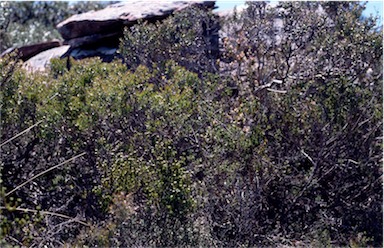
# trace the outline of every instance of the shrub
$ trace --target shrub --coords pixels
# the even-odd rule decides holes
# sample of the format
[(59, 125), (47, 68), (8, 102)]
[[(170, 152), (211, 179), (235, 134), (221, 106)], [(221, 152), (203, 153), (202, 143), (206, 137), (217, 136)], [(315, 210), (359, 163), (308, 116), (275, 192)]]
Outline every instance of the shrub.
[(218, 58), (218, 34), (219, 24), (218, 19), (212, 12), (201, 7), (194, 6), (177, 12), (167, 19), (162, 22), (152, 23), (140, 23), (130, 28), (125, 30), (123, 39), (121, 41), (120, 52), (126, 64), (131, 68), (135, 68), (139, 65), (144, 65), (151, 68), (156, 64), (159, 68), (170, 59), (187, 68), (188, 70), (199, 73), (217, 71), (216, 61)]
[[(263, 3), (251, 3), (244, 12), (225, 24), (228, 35), (224, 48), (227, 59), (221, 61), (222, 71), (210, 75), (201, 67), (197, 73), (191, 71), (181, 58), (164, 56), (160, 60), (152, 56), (169, 44), (164, 38), (164, 46), (149, 47), (145, 53), (122, 53), (134, 64), (130, 68), (118, 61), (103, 63), (97, 59), (74, 61), (70, 71), (65, 68), (65, 61), (55, 59), (48, 74), (25, 74), (13, 60), (1, 60), (1, 140), (5, 141), (21, 134), (1, 147), (2, 211), (2, 244), (21, 245), (158, 246), (261, 246), (296, 245), (379, 246), (382, 242), (382, 143), (382, 69), (381, 38), (375, 30), (373, 20), (360, 18), (361, 8), (353, 2), (333, 5), (310, 3), (282, 3), (277, 10), (270, 9)], [(35, 175), (77, 155), (82, 155), (37, 178), (9, 195), (9, 191)], [(148, 34), (162, 35), (154, 28), (166, 29), (158, 23), (134, 28)], [(285, 24), (276, 31), (273, 18), (279, 18)], [(334, 15), (325, 16), (315, 11), (320, 6)], [(125, 33), (125, 39), (137, 39), (138, 32)], [(191, 9), (184, 13), (176, 13), (173, 18), (191, 13), (200, 9)], [(122, 42), (121, 51), (132, 45)]]
[[(378, 141), (382, 134), (381, 126), (382, 76), (381, 62), (382, 52), (377, 42), (382, 40), (375, 31), (374, 20), (361, 18), (362, 6), (354, 3), (337, 4), (333, 7), (337, 15), (322, 15), (321, 8), (327, 8), (327, 4), (305, 3), (282, 3), (275, 9), (269, 9), (265, 3), (248, 3), (249, 7), (241, 14), (230, 19), (224, 27), (229, 34), (225, 42), (226, 54), (233, 61), (223, 65), (229, 73), (233, 69), (233, 78), (237, 85), (242, 102), (259, 100), (259, 111), (246, 112), (245, 116), (251, 123), (250, 132), (263, 130), (262, 135), (266, 141), (264, 166), (265, 174), (254, 174), (267, 181), (259, 181), (257, 194), (262, 194), (258, 216), (267, 216), (260, 222), (269, 224), (271, 229), (259, 229), (259, 233), (285, 233), (293, 239), (299, 239), (303, 231), (313, 238), (326, 231), (330, 240), (337, 240), (339, 245), (347, 245), (357, 232), (366, 234), (379, 244), (383, 235), (378, 231), (382, 228), (375, 219), (381, 220), (381, 191), (380, 185), (381, 169), (381, 146)], [(257, 226), (250, 226), (241, 230), (252, 230)], [(350, 213), (360, 213), (354, 216)], [(276, 25), (280, 21), (282, 26)]]

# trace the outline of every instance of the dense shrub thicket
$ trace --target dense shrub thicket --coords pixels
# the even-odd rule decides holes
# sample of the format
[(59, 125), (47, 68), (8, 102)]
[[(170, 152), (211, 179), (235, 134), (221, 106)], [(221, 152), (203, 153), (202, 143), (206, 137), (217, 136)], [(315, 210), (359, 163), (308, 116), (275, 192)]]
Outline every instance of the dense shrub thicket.
[(156, 64), (157, 69), (162, 70), (162, 66), (168, 60), (172, 60), (191, 71), (199, 74), (218, 71), (217, 59), (218, 59), (219, 33), (220, 24), (217, 16), (203, 7), (196, 6), (186, 11), (177, 11), (172, 18), (169, 18), (162, 22), (158, 22), (154, 24), (141, 23), (125, 30), (123, 39), (121, 41), (120, 50), (125, 63), (131, 68), (135, 68), (140, 65), (144, 65), (151, 68)]
[[(11, 56), (0, 61), (1, 75), (1, 145), (1, 198), (1, 246), (38, 246), (49, 245), (130, 247), (135, 246), (297, 246), (382, 246), (382, 37), (374, 19), (360, 17), (363, 7), (356, 3), (284, 3), (273, 9), (261, 2), (250, 2), (245, 10), (221, 21), (223, 39), (221, 59), (214, 61), (209, 51), (210, 41), (204, 40), (203, 31), (210, 25), (218, 25), (213, 15), (195, 7), (176, 14), (161, 24), (139, 24), (126, 33), (120, 47), (123, 62), (102, 63), (98, 58), (72, 62), (73, 66), (68, 71), (66, 61), (52, 60), (50, 70), (44, 74), (27, 74)], [(194, 59), (202, 62), (194, 67)], [(145, 36), (145, 46), (140, 43)]]

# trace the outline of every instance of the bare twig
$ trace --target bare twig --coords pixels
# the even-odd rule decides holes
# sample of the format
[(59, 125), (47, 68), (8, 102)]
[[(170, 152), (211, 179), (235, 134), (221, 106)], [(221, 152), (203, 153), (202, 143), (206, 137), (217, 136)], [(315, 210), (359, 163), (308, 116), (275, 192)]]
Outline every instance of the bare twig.
[(51, 242), (55, 242), (60, 246), (58, 247), (63, 247), (64, 244), (56, 239), (55, 236), (56, 235), (57, 235), (62, 231), (64, 226), (72, 223), (75, 222), (76, 219), (69, 219), (54, 226), (49, 228), (44, 234), (46, 234), (44, 236), (39, 238), (39, 240), (37, 240), (29, 246), (32, 247), (43, 247), (44, 242), (45, 243)]
[(0, 148), (1, 147), (6, 144), (17, 138), (25, 133), (29, 131), (33, 128), (40, 124), (43, 121), (41, 120), (39, 121), (33, 125), (24, 130), (11, 138), (0, 144)]
[(318, 165), (314, 161), (304, 150), (301, 150), (301, 152), (311, 163), (314, 166), (310, 176), (306, 184), (302, 189), (298, 195), (295, 198), (293, 202), (295, 203), (303, 194), (312, 183)]
[(267, 88), (267, 90), (271, 92), (280, 93), (284, 94), (288, 92), (285, 90), (278, 90), (270, 88)]
[(20, 245), (21, 248), (23, 245), (20, 241), (13, 237), (9, 235), (7, 237), (11, 240), (19, 245)]
[(12, 190), (5, 194), (5, 198), (6, 197), (24, 186), (32, 181), (37, 178), (59, 167), (80, 157), (85, 155), (86, 153), (84, 152), (71, 158), (61, 163), (46, 170), (34, 176), (23, 183), (19, 185)]
[(63, 214), (51, 212), (49, 211), (40, 211), (32, 209), (16, 207), (17, 208), (9, 208), (2, 206), (0, 206), (0, 209), (4, 210), (13, 211), (17, 211), (35, 213), (39, 213), (45, 215), (49, 215), (58, 217), (71, 220), (80, 224), (90, 227), (91, 225), (83, 221), (77, 220), (77, 219)]
[(303, 150), (301, 150), (301, 152), (312, 164), (313, 165), (316, 167), (316, 164), (312, 158)]

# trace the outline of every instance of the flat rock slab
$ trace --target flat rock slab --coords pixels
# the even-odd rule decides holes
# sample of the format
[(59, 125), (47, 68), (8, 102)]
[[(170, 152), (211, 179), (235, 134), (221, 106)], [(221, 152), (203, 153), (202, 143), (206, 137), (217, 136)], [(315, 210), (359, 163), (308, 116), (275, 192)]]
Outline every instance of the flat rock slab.
[(15, 51), (17, 51), (17, 55), (19, 59), (25, 61), (34, 56), (44, 51), (52, 48), (61, 46), (61, 42), (57, 40), (53, 40), (53, 41), (44, 42), (36, 44), (29, 45), (18, 47), (10, 48), (3, 52), (0, 56), (1, 57), (2, 57)]
[(89, 36), (85, 36), (71, 39), (71, 40), (64, 41), (65, 46), (66, 45), (70, 45), (72, 49), (73, 48), (81, 47), (89, 45), (93, 45), (98, 44), (102, 46), (109, 45), (116, 46), (117, 48), (119, 43), (119, 39), (121, 36), (121, 32), (114, 32), (116, 33), (100, 34), (94, 34)]
[(201, 5), (212, 9), (216, 3), (213, 1), (164, 1), (160, 0), (156, 1), (152, 1), (138, 0), (140, 1), (124, 2), (111, 5), (101, 10), (88, 12), (72, 16), (57, 25), (57, 29), (65, 40), (98, 34), (105, 34), (109, 33), (122, 32), (124, 26), (130, 26), (134, 24), (139, 20), (143, 20), (154, 21), (164, 19), (175, 11), (181, 10), (192, 5)]
[(23, 65), (28, 71), (33, 71), (31, 72), (40, 71), (44, 71), (49, 64), (49, 63), (52, 58), (60, 58), (67, 53), (70, 47), (69, 45), (65, 45), (59, 47), (53, 48), (40, 53), (26, 61)]

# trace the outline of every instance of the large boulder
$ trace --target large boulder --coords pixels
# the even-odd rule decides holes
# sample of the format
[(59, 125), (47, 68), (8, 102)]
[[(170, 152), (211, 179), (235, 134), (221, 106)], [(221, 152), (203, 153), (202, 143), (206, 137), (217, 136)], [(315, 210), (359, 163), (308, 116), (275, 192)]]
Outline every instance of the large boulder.
[(118, 47), (119, 43), (119, 38), (123, 36), (122, 35), (121, 32), (112, 32), (114, 33), (94, 34), (92, 35), (75, 38), (72, 39), (68, 41), (64, 41), (65, 46), (66, 45), (70, 45), (72, 49), (73, 48), (89, 46), (111, 46)]
[(44, 71), (49, 64), (50, 60), (53, 58), (62, 58), (69, 50), (70, 46), (68, 45), (63, 45), (65, 46), (56, 47), (42, 52), (26, 61), (23, 66), (28, 70), (31, 71)]
[(57, 40), (53, 40), (53, 41), (44, 42), (36, 44), (29, 45), (18, 47), (9, 48), (1, 54), (0, 53), (0, 57), (2, 57), (15, 51), (17, 52), (17, 54), (18, 58), (24, 61), (25, 61), (34, 56), (44, 51), (52, 48), (61, 46), (61, 42)]
[[(47, 46), (41, 53), (31, 53), (23, 59), (27, 60), (24, 64), (29, 71), (44, 71), (49, 64), (50, 59), (70, 56), (76, 59), (82, 59), (96, 56), (107, 62), (111, 61), (117, 56), (116, 52), (119, 44), (119, 40), (123, 35), (124, 27), (129, 27), (141, 21), (155, 22), (166, 18), (174, 12), (179, 11), (193, 5), (197, 5), (211, 9), (216, 5), (214, 1), (167, 1), (160, 0), (156, 2), (151, 2), (143, 0), (124, 2), (111, 5), (101, 10), (88, 12), (72, 16), (57, 25), (58, 30), (64, 39), (62, 46), (51, 49)], [(55, 43), (55, 47), (60, 45)], [(211, 50), (217, 50), (215, 47)]]
[(69, 56), (77, 60), (92, 57), (99, 57), (105, 62), (110, 62), (114, 59), (117, 49), (113, 47), (104, 47), (104, 46), (92, 48), (76, 48), (72, 49), (69, 45), (64, 45), (59, 47), (53, 48), (40, 53), (26, 61), (23, 65), (27, 70), (31, 72), (40, 71), (44, 71), (50, 64), (50, 60), (53, 58), (63, 58)]
[(124, 26), (131, 26), (139, 20), (145, 20), (152, 22), (166, 18), (175, 11), (181, 10), (192, 5), (201, 5), (212, 9), (216, 3), (213, 1), (156, 1), (150, 2), (142, 0), (140, 1), (128, 2), (124, 2), (111, 5), (101, 10), (88, 12), (76, 15), (73, 16), (58, 24), (57, 29), (65, 40), (70, 40), (76, 38), (94, 35), (97, 34), (102, 35), (110, 33), (122, 32)]

